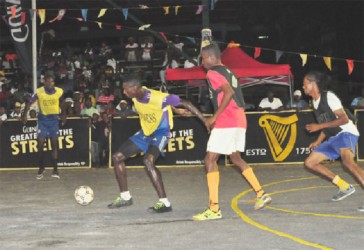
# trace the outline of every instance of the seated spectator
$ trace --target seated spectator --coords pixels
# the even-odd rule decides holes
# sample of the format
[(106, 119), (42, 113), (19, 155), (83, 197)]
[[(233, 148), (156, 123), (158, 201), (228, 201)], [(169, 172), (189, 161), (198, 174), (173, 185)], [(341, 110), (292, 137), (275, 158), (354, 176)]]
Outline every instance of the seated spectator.
[(136, 62), (137, 60), (137, 51), (139, 46), (135, 41), (133, 37), (129, 37), (128, 39), (128, 43), (125, 47), (125, 57), (126, 61), (131, 62)]
[(114, 101), (111, 101), (107, 103), (107, 106), (105, 112), (107, 115), (112, 116), (116, 114), (117, 113), (117, 109), (115, 108)]
[(259, 105), (258, 110), (261, 111), (278, 111), (283, 109), (283, 106), (282, 101), (278, 98), (274, 97), (274, 95), (273, 91), (268, 91), (267, 96), (267, 97), (262, 99)]
[(105, 110), (108, 103), (114, 101), (114, 96), (115, 95), (111, 94), (110, 88), (106, 87), (105, 86), (102, 90), (102, 92), (98, 98), (97, 100), (97, 104), (101, 106), (100, 107), (99, 109)]
[[(23, 114), (23, 112), (27, 102), (28, 102), (31, 97), (31, 93), (27, 93), (29, 92), (25, 93), (23, 99), (24, 97), (24, 103), (21, 104), (20, 112)], [(39, 110), (38, 101), (35, 102), (30, 105), (30, 106), (29, 110), (34, 110), (36, 114), (40, 111)], [(30, 111), (29, 111), (27, 115), (28, 119), (30, 116)]]
[(354, 98), (352, 102), (351, 103), (351, 108), (354, 109), (364, 109), (364, 86), (361, 90), (361, 96)]
[(124, 117), (136, 115), (136, 112), (133, 111), (126, 100), (121, 100), (117, 106), (116, 108), (118, 112), (117, 113), (118, 116)]
[(10, 113), (10, 118), (16, 119), (20, 119), (21, 117), (21, 104), (20, 102), (16, 102), (14, 106), (14, 110)]
[(74, 103), (73, 99), (68, 97), (69, 98), (65, 98), (64, 103), (65, 114), (68, 116), (74, 116), (75, 114), (74, 107)]
[(33, 119), (37, 118), (37, 114), (36, 110), (32, 109), (30, 109), (29, 112), (29, 118), (33, 118)]
[(85, 88), (83, 92), (84, 93), (84, 97), (80, 99), (82, 100), (81, 101), (85, 104), (85, 100), (90, 99), (91, 101), (92, 106), (95, 107), (96, 107), (96, 99), (92, 94), (90, 90), (91, 89)]
[(173, 49), (169, 46), (168, 46), (165, 53), (165, 57), (164, 61), (162, 65), (162, 68), (159, 73), (162, 84), (165, 84), (166, 82), (166, 72), (167, 68), (178, 68), (179, 66), (176, 58), (176, 54)]
[(0, 104), (0, 127), (7, 119), (6, 109), (5, 106), (2, 104)]
[(295, 90), (294, 93), (294, 99), (290, 102), (287, 103), (286, 106), (287, 109), (294, 109), (299, 110), (303, 109), (308, 108), (308, 103), (304, 100), (301, 99), (302, 95), (302, 92), (299, 90)]
[(84, 104), (81, 100), (81, 92), (77, 91), (76, 90), (73, 94), (73, 103), (74, 107), (75, 115), (80, 115), (82, 108), (83, 110)]
[(184, 43), (182, 42), (181, 41), (179, 36), (177, 36), (179, 35), (175, 36), (173, 43), (174, 46), (181, 52), (183, 51)]
[(92, 117), (94, 113), (100, 114), (99, 113), (98, 109), (97, 109), (94, 107), (92, 105), (91, 99), (87, 98), (85, 102), (85, 106), (84, 109), (81, 110), (81, 115), (86, 115), (84, 116)]
[(5, 108), (9, 108), (10, 106), (10, 100), (12, 97), (12, 95), (10, 91), (9, 92), (9, 87), (7, 83), (4, 83), (2, 86), (0, 93), (0, 104), (1, 102), (4, 106), (5, 104)]
[(141, 59), (144, 61), (150, 61), (152, 58), (153, 43), (149, 41), (149, 39), (148, 38), (144, 38), (144, 39), (140, 46), (142, 51), (141, 55)]

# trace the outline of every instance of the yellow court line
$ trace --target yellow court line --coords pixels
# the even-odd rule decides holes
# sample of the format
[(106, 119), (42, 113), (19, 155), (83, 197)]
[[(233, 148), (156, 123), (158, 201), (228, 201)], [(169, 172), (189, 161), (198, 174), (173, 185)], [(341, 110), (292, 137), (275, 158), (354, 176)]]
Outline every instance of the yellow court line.
[[(246, 215), (243, 211), (239, 209), (238, 204), (239, 199), (246, 195), (248, 193), (252, 191), (252, 189), (249, 189), (239, 194), (232, 199), (231, 207), (241, 218), (244, 221), (258, 228), (269, 232), (277, 235), (283, 237), (290, 239), (300, 244), (312, 247), (319, 249), (328, 250), (332, 250), (332, 248), (322, 245), (315, 243), (310, 242), (294, 236), (277, 230), (272, 229), (268, 227), (258, 223)], [(292, 179), (270, 183), (263, 186), (264, 187), (265, 187), (282, 183), (284, 183), (296, 181), (300, 181), (317, 178), (318, 177), (306, 177), (304, 178)]]

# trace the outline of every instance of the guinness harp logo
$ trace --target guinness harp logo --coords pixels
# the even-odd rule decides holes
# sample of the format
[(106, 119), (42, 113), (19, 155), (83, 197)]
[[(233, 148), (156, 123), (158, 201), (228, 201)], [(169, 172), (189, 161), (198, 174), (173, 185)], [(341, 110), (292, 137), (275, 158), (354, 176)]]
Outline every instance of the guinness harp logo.
[(259, 124), (263, 129), (265, 133), (272, 155), (275, 161), (284, 161), (291, 152), (293, 148), (296, 141), (297, 131), (297, 127), (296, 122), (299, 120), (296, 114), (286, 117), (281, 117), (273, 115), (265, 115), (259, 118)]

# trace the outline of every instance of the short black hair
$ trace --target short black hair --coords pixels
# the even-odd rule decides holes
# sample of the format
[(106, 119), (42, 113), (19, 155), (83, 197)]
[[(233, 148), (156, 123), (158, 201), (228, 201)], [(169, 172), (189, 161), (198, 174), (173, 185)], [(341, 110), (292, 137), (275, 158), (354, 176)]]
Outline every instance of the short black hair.
[(326, 74), (319, 71), (310, 71), (304, 76), (310, 81), (314, 81), (316, 82), (318, 87), (320, 91), (324, 91), (328, 89), (328, 86), (331, 80), (331, 78)]
[(221, 59), (221, 51), (216, 43), (212, 43), (202, 48), (202, 51), (206, 51), (205, 52), (210, 55), (212, 54), (215, 55), (217, 59)]
[(133, 74), (128, 75), (124, 80), (123, 82), (128, 84), (130, 86), (135, 86), (139, 87), (143, 84), (141, 84), (142, 80), (140, 74), (133, 73)]

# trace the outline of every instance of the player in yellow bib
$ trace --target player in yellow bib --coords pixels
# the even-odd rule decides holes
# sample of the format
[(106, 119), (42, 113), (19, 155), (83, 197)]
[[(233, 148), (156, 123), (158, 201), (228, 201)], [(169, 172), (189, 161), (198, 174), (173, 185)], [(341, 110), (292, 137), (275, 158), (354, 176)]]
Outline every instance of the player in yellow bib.
[[(37, 176), (38, 180), (42, 179), (44, 174), (45, 169), (44, 160), (44, 143), (46, 138), (50, 138), (51, 142), (52, 152), (52, 162), (53, 170), (52, 177), (60, 179), (57, 166), (58, 156), (58, 147), (59, 125), (59, 118), (61, 111), (61, 100), (63, 93), (62, 89), (54, 86), (54, 78), (51, 76), (46, 76), (44, 86), (37, 89), (35, 94), (32, 97), (26, 104), (23, 114), (22, 118), (24, 123), (28, 122), (27, 121), (27, 115), (29, 108), (31, 104), (37, 101), (39, 107), (38, 120), (38, 147), (37, 147), (39, 155), (39, 168)], [(65, 116), (61, 115), (62, 123), (66, 122), (65, 121)]]
[[(150, 212), (160, 213), (172, 211), (171, 204), (166, 195), (160, 171), (156, 168), (155, 162), (161, 153), (163, 156), (163, 151), (170, 137), (170, 131), (173, 126), (173, 120), (172, 107), (180, 106), (187, 109), (204, 121), (205, 119), (199, 110), (189, 102), (181, 99), (176, 95), (160, 92), (143, 87), (138, 76), (131, 75), (124, 80), (123, 87), (124, 94), (132, 100), (139, 115), (141, 127), (142, 129), (132, 136), (125, 142), (121, 146), (113, 155), (113, 162), (116, 179), (120, 190), (120, 195), (107, 207), (111, 208), (118, 208), (132, 205), (133, 201), (127, 183), (125, 160), (131, 156), (143, 152), (145, 153), (143, 161), (152, 183), (158, 194), (159, 200), (154, 206), (149, 208)], [(184, 110), (177, 114), (185, 115), (188, 111)]]

